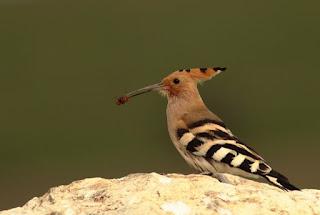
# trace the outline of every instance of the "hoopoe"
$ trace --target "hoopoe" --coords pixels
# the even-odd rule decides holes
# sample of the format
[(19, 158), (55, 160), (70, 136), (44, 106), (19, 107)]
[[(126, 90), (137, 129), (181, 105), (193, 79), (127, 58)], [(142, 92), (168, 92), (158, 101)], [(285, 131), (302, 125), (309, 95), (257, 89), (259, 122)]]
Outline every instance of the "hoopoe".
[[(182, 70), (176, 71), (166, 77), (159, 83), (131, 92), (115, 100), (118, 105), (126, 103), (132, 97), (151, 91), (159, 91), (168, 97), (168, 101), (166, 113), (168, 129), (170, 137), (176, 148), (189, 165), (203, 173), (208, 172), (213, 174), (220, 173), (228, 173), (241, 176), (257, 178), (262, 177), (266, 179), (272, 184), (284, 190), (300, 190), (288, 182), (286, 177), (272, 169), (259, 154), (236, 137), (231, 132), (220, 118), (209, 110), (204, 103), (197, 89), (197, 83), (210, 79), (226, 69), (217, 67), (215, 68), (199, 68)], [(227, 182), (225, 178), (220, 176), (221, 180)]]

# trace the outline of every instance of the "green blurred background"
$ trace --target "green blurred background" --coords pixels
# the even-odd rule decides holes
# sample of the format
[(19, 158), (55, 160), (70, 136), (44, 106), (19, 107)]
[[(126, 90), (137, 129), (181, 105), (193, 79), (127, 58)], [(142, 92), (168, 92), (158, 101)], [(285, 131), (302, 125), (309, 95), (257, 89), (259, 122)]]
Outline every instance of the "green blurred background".
[(51, 187), (90, 177), (114, 178), (137, 172), (184, 173), (194, 172), (179, 155), (170, 140), (167, 132), (165, 109), (167, 100), (154, 93), (138, 97), (123, 106), (115, 106), (115, 96), (120, 96), (126, 92), (158, 82), (174, 70), (201, 67), (227, 66), (228, 70), (202, 86), (200, 92), (208, 107), (219, 115), (237, 136), (255, 149), (277, 170), (289, 177), (292, 183), (301, 188), (320, 188), (319, 156), (320, 102), (319, 96), (320, 88), (320, 27), (319, 1), (219, 1), (146, 1), (119, 1), (115, 0), (99, 1), (54, 1), (0, 0), (0, 100), (0, 163), (1, 167), (0, 188), (0, 210), (22, 205), (33, 196), (41, 196)]

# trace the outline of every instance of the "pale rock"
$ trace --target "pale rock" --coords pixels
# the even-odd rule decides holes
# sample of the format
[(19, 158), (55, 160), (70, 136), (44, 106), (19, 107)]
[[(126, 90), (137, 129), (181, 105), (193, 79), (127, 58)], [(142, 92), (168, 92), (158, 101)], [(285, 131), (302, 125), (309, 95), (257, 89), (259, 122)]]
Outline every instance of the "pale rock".
[(70, 184), (52, 188), (42, 197), (36, 197), (27, 202), (24, 206), (0, 212), (0, 215), (79, 215), (86, 214), (91, 215), (98, 214), (102, 215), (117, 214), (141, 215), (148, 214), (163, 214), (186, 215), (201, 214), (237, 215), (242, 214), (247, 215), (254, 214), (260, 215), (273, 214), (273, 215), (284, 214), (296, 215), (311, 214), (320, 215), (320, 190), (307, 189), (300, 191), (287, 192), (270, 185), (249, 180), (236, 176), (225, 174), (231, 184), (220, 183), (217, 179), (203, 175), (186, 175), (176, 174), (160, 175), (156, 173), (149, 174), (134, 174), (118, 179), (90, 178), (74, 182)]

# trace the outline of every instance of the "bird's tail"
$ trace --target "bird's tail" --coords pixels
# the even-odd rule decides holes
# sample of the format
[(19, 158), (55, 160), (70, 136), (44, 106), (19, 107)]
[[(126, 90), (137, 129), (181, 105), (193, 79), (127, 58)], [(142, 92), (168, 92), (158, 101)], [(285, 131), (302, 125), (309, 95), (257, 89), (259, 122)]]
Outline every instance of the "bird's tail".
[(278, 187), (286, 191), (291, 190), (299, 190), (300, 192), (300, 189), (289, 183), (288, 179), (286, 177), (279, 173), (273, 170), (272, 170), (267, 174), (263, 176), (269, 181), (269, 182)]

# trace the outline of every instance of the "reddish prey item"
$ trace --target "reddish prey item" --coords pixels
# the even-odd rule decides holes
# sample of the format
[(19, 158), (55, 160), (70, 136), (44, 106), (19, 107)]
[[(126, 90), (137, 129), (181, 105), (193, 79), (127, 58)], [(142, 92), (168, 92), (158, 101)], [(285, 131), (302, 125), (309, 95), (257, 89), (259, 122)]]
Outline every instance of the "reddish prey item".
[(121, 97), (116, 99), (116, 104), (119, 105), (126, 104), (124, 103), (128, 102), (129, 98), (127, 96), (123, 96)]

